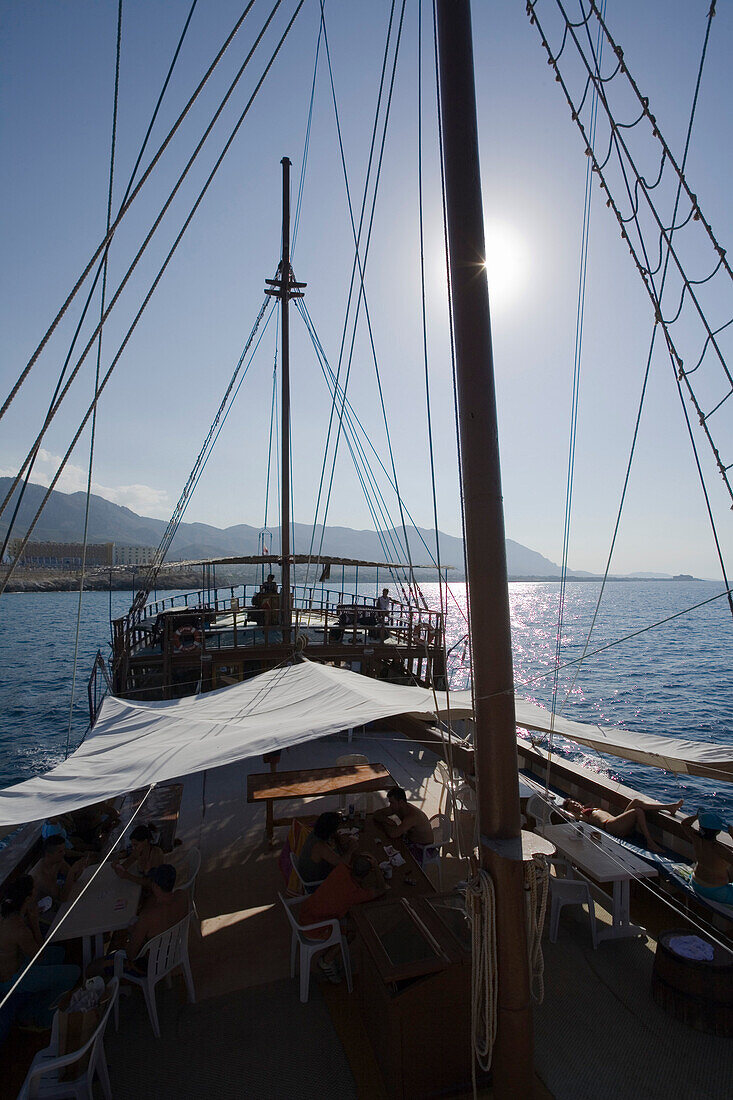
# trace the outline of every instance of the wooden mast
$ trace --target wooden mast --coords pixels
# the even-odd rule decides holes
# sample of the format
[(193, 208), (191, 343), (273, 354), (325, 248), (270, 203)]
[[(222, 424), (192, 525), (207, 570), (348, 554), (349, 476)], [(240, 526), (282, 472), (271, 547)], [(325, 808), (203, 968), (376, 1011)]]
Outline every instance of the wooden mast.
[(459, 413), (459, 428), (464, 500), (469, 615), (475, 700), (475, 750), (482, 865), (489, 873), (495, 885), (498, 964), (498, 1024), (492, 1064), (495, 1095), (527, 1098), (533, 1094), (533, 1048), (517, 764), (517, 751), (506, 555), (480, 175), (470, 8), (470, 0), (437, 0), (439, 75), (450, 272)]
[(291, 271), (290, 266), (290, 169), (291, 163), (286, 156), (281, 160), (283, 172), (283, 211), (281, 277), (281, 309), (282, 345), (281, 383), (282, 387), (281, 410), (281, 550), (282, 557), (281, 574), (281, 621), (284, 643), (288, 643), (290, 639), (291, 612), (290, 553), (290, 385), (289, 362), (289, 296)]
[(307, 284), (294, 282), (290, 261), (290, 171), (291, 163), (288, 157), (282, 157), (282, 249), (279, 278), (265, 281), (272, 289), (265, 292), (281, 299), (281, 487), (281, 594), (280, 619), (284, 643), (289, 644), (292, 621), (291, 590), (290, 511), (290, 376), (289, 345), (289, 299), (303, 296), (302, 289)]

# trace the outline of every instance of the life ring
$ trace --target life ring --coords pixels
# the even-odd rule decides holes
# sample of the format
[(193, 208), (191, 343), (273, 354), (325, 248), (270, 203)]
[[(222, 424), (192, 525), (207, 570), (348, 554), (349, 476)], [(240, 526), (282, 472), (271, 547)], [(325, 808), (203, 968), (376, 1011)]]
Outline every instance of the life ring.
[(439, 634), (438, 630), (426, 621), (421, 621), (417, 626), (415, 630), (416, 641), (420, 644), (424, 644), (430, 648), (435, 645)]
[(200, 649), (202, 644), (202, 634), (200, 630), (191, 626), (183, 626), (176, 630), (173, 636), (173, 646), (174, 652), (179, 653), (184, 651), (189, 652)]

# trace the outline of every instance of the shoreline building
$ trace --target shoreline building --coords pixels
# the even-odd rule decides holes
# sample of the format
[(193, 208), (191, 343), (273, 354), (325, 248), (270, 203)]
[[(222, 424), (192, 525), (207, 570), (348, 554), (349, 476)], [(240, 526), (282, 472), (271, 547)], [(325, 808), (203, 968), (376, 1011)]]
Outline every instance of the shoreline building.
[[(11, 540), (8, 550), (11, 558), (24, 568), (69, 571), (81, 569), (84, 550), (83, 544), (78, 542), (63, 542), (49, 541), (29, 542), (22, 550), (22, 539)], [(86, 545), (86, 568), (109, 568), (115, 566), (129, 566), (135, 568), (149, 564), (154, 559), (155, 547), (118, 545), (113, 542)]]

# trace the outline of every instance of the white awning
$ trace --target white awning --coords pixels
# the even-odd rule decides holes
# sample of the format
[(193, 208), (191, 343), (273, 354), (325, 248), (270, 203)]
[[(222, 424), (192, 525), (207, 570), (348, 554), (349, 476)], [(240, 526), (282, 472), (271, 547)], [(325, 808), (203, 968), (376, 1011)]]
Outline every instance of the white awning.
[[(12, 826), (69, 812), (101, 800), (156, 783), (292, 746), (381, 718), (408, 713), (427, 720), (435, 720), (435, 698), (431, 690), (386, 683), (349, 671), (306, 661), (300, 664), (271, 670), (242, 683), (200, 695), (171, 701), (141, 702), (113, 697), (105, 697), (95, 726), (79, 749), (61, 764), (44, 775), (0, 791), (0, 826)], [(466, 711), (450, 709), (458, 716)], [(446, 705), (443, 694), (438, 705)]]
[[(601, 752), (630, 761), (663, 769), (671, 772), (705, 777), (720, 781), (733, 781), (733, 747), (706, 742), (635, 732), (597, 724), (582, 723), (557, 715), (554, 722), (554, 732), (568, 739)], [(551, 712), (534, 703), (516, 700), (516, 719), (518, 727), (547, 733), (551, 732)]]
[[(240, 684), (197, 696), (162, 702), (140, 702), (111, 697), (104, 699), (97, 723), (81, 747), (64, 762), (46, 774), (0, 791), (0, 825), (9, 827), (65, 813), (138, 788), (295, 745), (382, 718), (406, 714), (428, 721), (447, 716), (446, 696), (427, 689), (386, 683), (346, 670), (305, 661), (297, 665), (271, 670)], [(607, 754), (674, 772), (733, 781), (733, 750), (708, 743), (638, 733), (556, 717), (553, 730), (559, 735)], [(550, 733), (551, 712), (533, 703), (516, 700), (517, 727)], [(472, 716), (471, 692), (453, 692), (450, 696), (450, 716), (455, 719)]]

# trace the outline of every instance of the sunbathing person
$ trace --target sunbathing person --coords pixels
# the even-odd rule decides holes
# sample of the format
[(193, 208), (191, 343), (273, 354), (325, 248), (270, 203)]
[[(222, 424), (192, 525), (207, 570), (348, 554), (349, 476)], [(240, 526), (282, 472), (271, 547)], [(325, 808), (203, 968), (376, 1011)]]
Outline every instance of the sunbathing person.
[(138, 976), (147, 972), (147, 956), (139, 957), (147, 942), (176, 925), (187, 915), (189, 900), (184, 891), (175, 892), (176, 872), (171, 864), (162, 864), (153, 868), (148, 875), (151, 893), (144, 903), (136, 920), (126, 932), (114, 937), (112, 949), (102, 958), (91, 964), (86, 973), (87, 977), (99, 975), (109, 979), (114, 973), (114, 956), (117, 950), (124, 949), (127, 956), (124, 968), (126, 972)]
[(54, 909), (69, 896), (72, 887), (85, 868), (89, 866), (90, 858), (88, 854), (79, 859), (70, 867), (66, 860), (65, 838), (58, 833), (48, 837), (43, 843), (41, 859), (35, 864), (30, 873), (35, 886), (35, 896), (37, 900), (47, 896), (51, 898)]
[(159, 845), (153, 843), (153, 836), (151, 828), (145, 824), (135, 828), (130, 835), (130, 854), (124, 860), (113, 865), (113, 869), (118, 876), (143, 886), (148, 886), (148, 874), (154, 868), (164, 864), (165, 856)]
[[(43, 942), (38, 923), (38, 909), (33, 878), (29, 875), (23, 875), (10, 884), (0, 905), (0, 998), (10, 991), (30, 959), (34, 957)], [(16, 991), (24, 995), (18, 1005), (21, 1020), (42, 1028), (50, 1027), (53, 1014), (52, 1006), (59, 995), (74, 987), (81, 974), (79, 967), (63, 963), (65, 949), (60, 945), (49, 945), (21, 981)]]
[(637, 799), (631, 800), (620, 814), (614, 815), (597, 807), (583, 806), (573, 799), (566, 799), (562, 807), (576, 819), (603, 829), (611, 835), (621, 838), (629, 837), (636, 828), (642, 833), (651, 851), (660, 853), (663, 849), (650, 837), (646, 819), (646, 811), (666, 811), (674, 814), (683, 804), (683, 799), (671, 804), (652, 803)]
[[(683, 820), (681, 824), (683, 831), (692, 844), (695, 852), (696, 863), (691, 881), (692, 888), (702, 897), (726, 905), (733, 906), (733, 884), (730, 880), (733, 872), (733, 852), (726, 853), (717, 841), (717, 836), (725, 827), (725, 823), (717, 813), (707, 811), (699, 812)], [(733, 839), (733, 826), (728, 826), (728, 833)], [(696, 820), (698, 828), (692, 828)]]
[[(339, 919), (344, 934), (350, 939), (354, 937), (350, 925), (345, 919), (352, 906), (372, 900), (385, 892), (388, 886), (374, 857), (363, 852), (353, 854), (350, 865), (342, 863), (335, 867), (325, 879), (300, 907), (297, 918), (301, 925), (315, 924), (319, 920)], [(337, 983), (342, 979), (338, 959), (340, 947), (336, 944), (326, 950), (319, 959), (319, 966), (330, 981)], [(328, 938), (331, 930), (326, 926), (311, 930), (305, 935), (314, 940)]]
[(356, 842), (352, 837), (346, 844), (341, 845), (338, 830), (343, 823), (339, 813), (327, 812), (320, 815), (297, 857), (298, 869), (303, 880), (307, 882), (319, 882), (325, 879), (336, 865), (350, 862)]
[[(425, 849), (434, 843), (433, 830), (429, 819), (425, 813), (415, 806), (408, 803), (405, 790), (399, 787), (394, 787), (387, 792), (388, 806), (374, 813), (373, 818), (376, 824), (392, 838), (404, 837), (408, 844), (409, 850), (421, 867)], [(396, 823), (390, 819), (394, 817), (400, 819)]]

